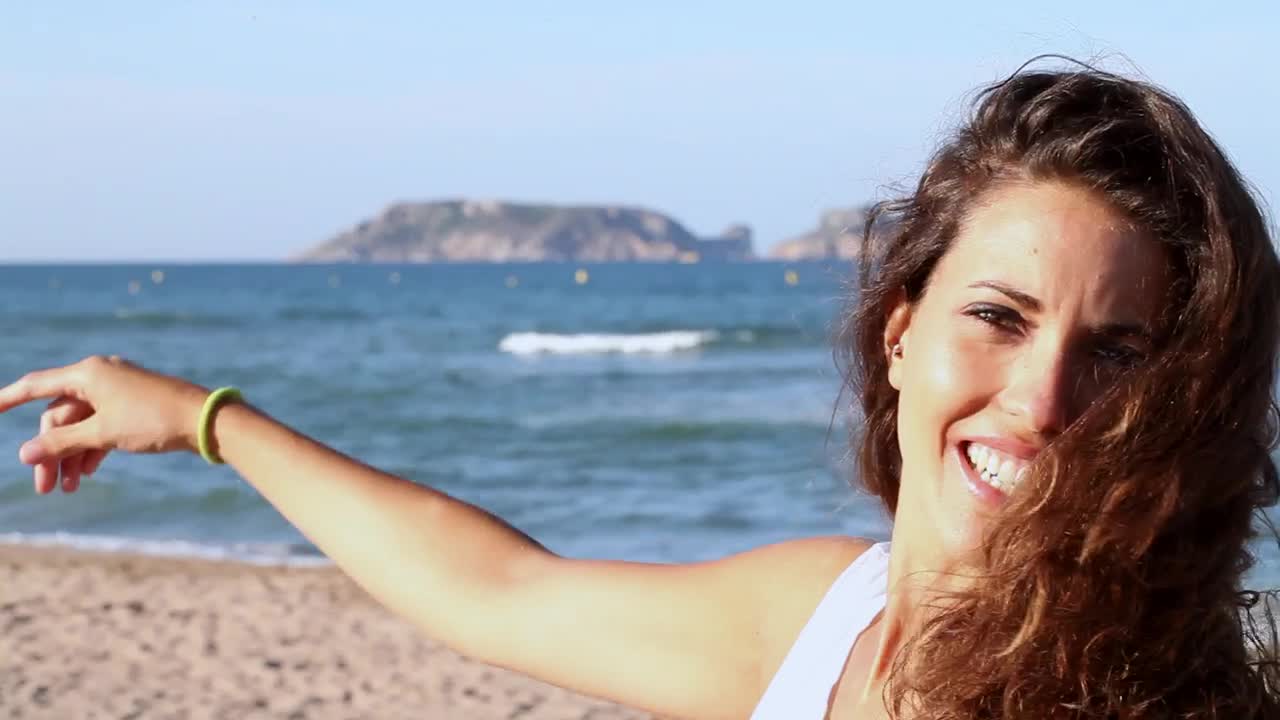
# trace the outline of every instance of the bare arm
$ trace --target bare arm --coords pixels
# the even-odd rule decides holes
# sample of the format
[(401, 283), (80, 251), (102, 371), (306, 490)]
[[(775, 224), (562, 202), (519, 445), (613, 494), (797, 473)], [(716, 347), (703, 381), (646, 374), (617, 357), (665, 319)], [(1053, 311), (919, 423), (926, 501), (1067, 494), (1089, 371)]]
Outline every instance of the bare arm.
[(569, 688), (675, 717), (742, 718), (748, 716), (790, 644), (827, 585), (865, 546), (849, 538), (822, 538), (771, 546), (712, 562), (676, 565), (565, 559), (554, 554), (492, 514), (437, 491), (373, 469), (300, 434), (243, 405), (229, 405), (218, 412), (214, 436), (221, 455), (323, 551), (377, 599), (460, 652)]
[[(447, 495), (372, 468), (292, 430), (249, 405), (223, 406), (214, 419), (214, 445), (223, 458), (351, 577), (384, 604), (459, 651), (562, 686), (678, 718), (744, 718), (751, 711), (796, 634), (831, 581), (866, 545), (850, 538), (819, 538), (765, 547), (713, 562), (680, 565), (574, 560), (559, 557), (489, 513)], [(39, 438), (22, 449), (23, 462), (45, 466), (103, 448), (151, 452), (194, 448), (194, 420), (207, 390), (112, 359), (97, 358), (65, 368), (35, 373), (0, 391), (0, 412), (37, 397), (59, 397), (61, 404), (46, 411)], [(152, 414), (140, 417), (138, 409), (150, 405)]]
[(479, 655), (501, 642), (482, 608), (518, 583), (553, 554), (527, 536), (486, 511), (435, 490), (383, 472), (348, 457), (277, 422), (249, 406), (234, 403), (221, 408), (215, 418), (213, 438), (219, 454), (325, 554), (382, 603), (415, 621), (437, 638), (467, 653)]

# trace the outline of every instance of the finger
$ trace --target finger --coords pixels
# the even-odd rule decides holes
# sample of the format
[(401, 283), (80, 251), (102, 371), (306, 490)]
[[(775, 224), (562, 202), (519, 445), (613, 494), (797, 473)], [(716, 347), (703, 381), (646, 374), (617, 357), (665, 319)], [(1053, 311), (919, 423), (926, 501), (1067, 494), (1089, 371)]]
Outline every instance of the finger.
[[(83, 473), (83, 460), (80, 454), (73, 457), (63, 458), (61, 462), (55, 459), (43, 462), (36, 468), (34, 482), (37, 492), (49, 492), (55, 487), (60, 472), (64, 491), (73, 491), (78, 487), (80, 478)], [(51, 402), (41, 418), (41, 433), (53, 428), (73, 424), (93, 415), (93, 409), (86, 402), (67, 397), (60, 397)]]
[(60, 470), (62, 478), (61, 487), (64, 493), (74, 493), (79, 487), (82, 473), (84, 453), (78, 453), (65, 458), (61, 462), (61, 466)]
[(40, 464), (52, 461), (59, 461), (65, 457), (93, 449), (112, 449), (105, 446), (97, 439), (100, 435), (97, 415), (88, 419), (62, 427), (55, 427), (41, 432), (39, 436), (25, 443), (19, 450), (20, 460), (27, 464)]
[(98, 469), (109, 452), (108, 450), (100, 449), (92, 449), (84, 453), (84, 458), (82, 470), (84, 476), (92, 476)]
[(71, 365), (30, 372), (9, 385), (0, 389), (0, 414), (35, 399), (65, 396), (82, 399), (83, 395), (80, 382), (81, 369), (89, 360)]
[(71, 397), (63, 396), (50, 402), (44, 414), (52, 420), (52, 427), (58, 427), (72, 424), (88, 418), (94, 414), (94, 408), (86, 402)]
[[(59, 463), (56, 458), (47, 457), (43, 460), (35, 461), (36, 465), (33, 472), (34, 488), (36, 493), (43, 495), (52, 491), (56, 485), (58, 477)], [(59, 401), (55, 400), (50, 406), (49, 410), (42, 414), (40, 420), (40, 432), (41, 436), (55, 427), (55, 423)], [(20, 459), (23, 453), (20, 449)]]

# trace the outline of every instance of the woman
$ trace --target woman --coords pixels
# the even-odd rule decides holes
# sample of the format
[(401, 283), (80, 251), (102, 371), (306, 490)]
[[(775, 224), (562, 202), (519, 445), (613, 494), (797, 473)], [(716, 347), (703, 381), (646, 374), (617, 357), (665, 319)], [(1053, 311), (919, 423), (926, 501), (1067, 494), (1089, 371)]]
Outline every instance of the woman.
[[(1254, 510), (1275, 501), (1273, 386), (1280, 304), (1280, 269), (1259, 207), (1230, 163), (1181, 103), (1154, 87), (1085, 68), (1069, 72), (1022, 71), (982, 93), (971, 120), (934, 156), (911, 197), (886, 207), (869, 222), (860, 286), (838, 348), (866, 420), (859, 442), (862, 481), (895, 515), (891, 546), (842, 537), (811, 538), (764, 547), (717, 561), (682, 566), (560, 558), (485, 511), (349, 459), (241, 403), (226, 404), (211, 418), (208, 457), (220, 455), (371, 595), (463, 653), (564, 686), (678, 718), (1279, 718), (1276, 655), (1254, 632), (1248, 610), (1257, 597), (1240, 590)], [(193, 451), (207, 389), (112, 358), (94, 357), (64, 368), (33, 372), (0, 391), (0, 412), (37, 398), (52, 398), (37, 437), (19, 449), (22, 462), (35, 465), (36, 491), (71, 490), (114, 449), (138, 452)], [(890, 232), (871, 234), (884, 212)]]

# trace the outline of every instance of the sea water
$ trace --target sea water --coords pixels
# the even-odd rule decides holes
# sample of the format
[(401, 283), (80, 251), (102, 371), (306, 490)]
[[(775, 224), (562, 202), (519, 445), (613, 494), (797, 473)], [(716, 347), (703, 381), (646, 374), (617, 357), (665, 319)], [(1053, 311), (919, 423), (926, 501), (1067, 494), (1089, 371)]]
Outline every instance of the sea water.
[[(852, 414), (832, 357), (832, 333), (845, 307), (851, 268), (843, 264), (761, 262), (738, 264), (311, 265), (0, 265), (0, 385), (30, 370), (67, 364), (91, 354), (112, 354), (208, 386), (237, 385), (250, 401), (284, 423), (381, 469), (432, 486), (490, 510), (562, 555), (666, 562), (706, 560), (789, 538), (838, 533), (885, 538), (890, 525), (878, 502), (854, 489), (848, 438)], [(35, 433), (43, 403), (0, 416), (0, 540), (276, 562), (322, 562), (312, 546), (228, 467), (211, 467), (192, 455), (131, 456), (116, 452), (74, 496), (36, 497), (16, 448)], [(1273, 547), (1264, 549), (1254, 584), (1280, 585), (1280, 567)]]

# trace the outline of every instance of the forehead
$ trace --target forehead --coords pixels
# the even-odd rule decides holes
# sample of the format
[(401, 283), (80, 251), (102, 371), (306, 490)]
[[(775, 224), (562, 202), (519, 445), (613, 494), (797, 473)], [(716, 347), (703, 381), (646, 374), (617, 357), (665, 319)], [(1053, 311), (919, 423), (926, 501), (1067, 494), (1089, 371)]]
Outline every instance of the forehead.
[(930, 283), (959, 284), (995, 279), (1036, 296), (1048, 306), (1069, 302), (1107, 314), (1139, 314), (1134, 320), (1151, 322), (1167, 296), (1171, 273), (1164, 251), (1156, 240), (1134, 226), (1091, 191), (1065, 185), (1043, 183), (1031, 185), (1016, 185), (997, 191), (971, 212)]

